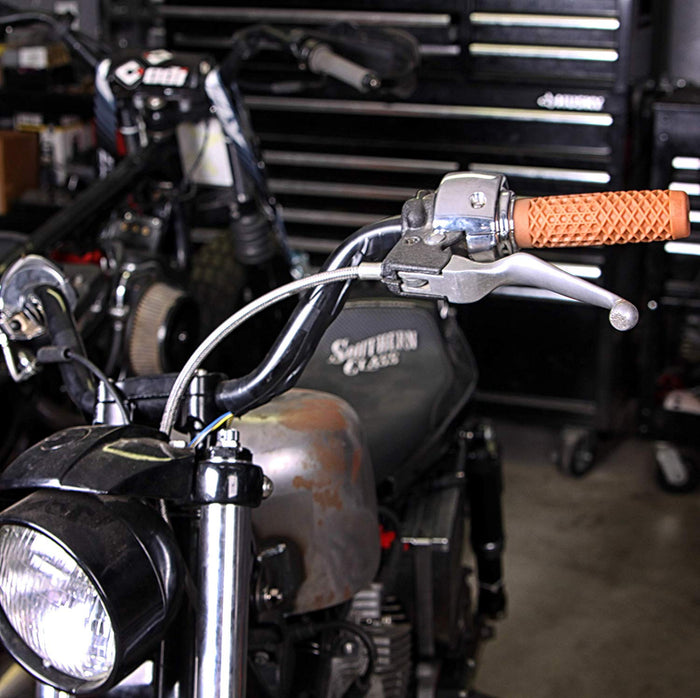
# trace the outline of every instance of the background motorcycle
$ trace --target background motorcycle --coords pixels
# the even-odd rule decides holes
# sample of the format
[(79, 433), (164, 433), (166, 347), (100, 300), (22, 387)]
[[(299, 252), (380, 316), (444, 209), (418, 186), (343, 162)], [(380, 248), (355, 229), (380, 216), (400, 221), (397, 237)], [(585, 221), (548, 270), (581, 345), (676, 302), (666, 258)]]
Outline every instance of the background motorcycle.
[[(0, 273), (28, 253), (51, 255), (70, 282), (67, 296), (88, 354), (109, 377), (122, 377), (178, 370), (199, 340), (238, 306), (302, 273), (303, 261), (288, 248), (282, 215), (268, 188), (265, 169), (238, 87), (239, 74), (247, 59), (261, 51), (282, 52), (315, 79), (328, 74), (361, 90), (396, 94), (408, 89), (419, 56), (416, 42), (406, 33), (380, 30), (361, 31), (345, 26), (326, 31), (284, 30), (259, 25), (238, 33), (231, 39), (231, 49), (218, 63), (210, 56), (156, 50), (120, 51), (101, 46), (70, 29), (70, 17), (15, 11), (0, 17), (2, 24), (47, 23), (94, 74), (99, 178), (24, 239), (15, 233), (0, 235)], [(17, 402), (3, 420), (6, 436), (0, 457), (3, 461), (49, 431), (77, 421), (54, 388), (58, 381), (50, 371), (25, 382), (37, 372), (33, 357), (44, 331), (24, 305), (26, 269), (0, 292), (7, 323), (4, 329), (11, 341), (24, 342), (20, 356), (7, 344), (3, 350), (14, 384), (5, 377), (2, 384)], [(244, 341), (225, 346), (227, 366), (236, 365), (243, 373), (253, 367), (269, 346), (284, 320), (283, 310), (273, 309), (245, 331)], [(270, 85), (275, 76), (262, 76), (257, 89)], [(209, 367), (221, 366), (221, 358), (212, 355)], [(42, 272), (50, 277), (59, 272), (44, 267)]]
[[(472, 173), (447, 175), (436, 192), (421, 192), (405, 204), (401, 216), (362, 228), (332, 255), (322, 272), (271, 291), (232, 315), (199, 346), (178, 375), (126, 378), (115, 387), (104, 378), (95, 400), (95, 425), (66, 429), (47, 438), (19, 457), (0, 477), (3, 494), (14, 503), (0, 514), (0, 637), (13, 656), (41, 680), (76, 693), (104, 692), (148, 659), (151, 678), (141, 680), (146, 695), (438, 695), (466, 695), (475, 652), (486, 618), (503, 612), (498, 457), (489, 437), (461, 421), (474, 377), (466, 346), (448, 314), (411, 297), (472, 303), (503, 284), (535, 285), (610, 309), (610, 322), (621, 331), (634, 326), (638, 314), (629, 302), (517, 250), (521, 247), (661, 239), (688, 235), (687, 197), (681, 192), (620, 193), (516, 200), (502, 176)], [(263, 362), (248, 375), (232, 379), (199, 371), (202, 363), (224, 337), (268, 305), (317, 285), (301, 301)], [(38, 361), (61, 361), (67, 371), (67, 386), (77, 403), (94, 390), (73, 371), (77, 351), (66, 323), (54, 330), (70, 314), (59, 283), (41, 282), (34, 292), (42, 298), (51, 344), (38, 351)], [(471, 609), (462, 548), (465, 504), (468, 500), (480, 587), (479, 605)], [(359, 300), (340, 313), (351, 279), (380, 282), (403, 298)], [(371, 376), (373, 388), (354, 391), (349, 380)], [(347, 401), (309, 386), (347, 395)], [(367, 450), (360, 426), (368, 430)]]

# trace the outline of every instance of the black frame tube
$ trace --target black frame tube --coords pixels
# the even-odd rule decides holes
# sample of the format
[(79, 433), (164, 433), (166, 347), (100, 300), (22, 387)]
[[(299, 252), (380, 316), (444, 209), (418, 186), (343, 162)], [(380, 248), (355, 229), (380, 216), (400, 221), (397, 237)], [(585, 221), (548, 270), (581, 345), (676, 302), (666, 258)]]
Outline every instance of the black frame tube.
[(151, 144), (141, 151), (123, 159), (108, 176), (92, 185), (78, 196), (70, 203), (37, 228), (24, 243), (13, 248), (0, 263), (0, 275), (18, 259), (28, 254), (45, 254), (54, 246), (63, 240), (75, 236), (77, 230), (93, 222), (96, 216), (100, 215), (106, 216), (118, 200), (141, 178), (146, 175), (151, 167), (163, 161), (164, 151), (173, 143), (170, 140)]

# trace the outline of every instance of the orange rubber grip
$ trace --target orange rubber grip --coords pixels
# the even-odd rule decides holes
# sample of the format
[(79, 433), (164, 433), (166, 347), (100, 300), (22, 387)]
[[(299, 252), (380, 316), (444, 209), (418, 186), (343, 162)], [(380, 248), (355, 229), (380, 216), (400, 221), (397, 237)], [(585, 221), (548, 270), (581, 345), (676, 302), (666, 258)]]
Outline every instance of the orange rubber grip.
[(680, 191), (650, 190), (596, 193), (519, 199), (515, 201), (513, 215), (515, 242), (523, 248), (586, 246), (658, 241), (686, 237), (690, 234), (689, 206), (687, 193)]

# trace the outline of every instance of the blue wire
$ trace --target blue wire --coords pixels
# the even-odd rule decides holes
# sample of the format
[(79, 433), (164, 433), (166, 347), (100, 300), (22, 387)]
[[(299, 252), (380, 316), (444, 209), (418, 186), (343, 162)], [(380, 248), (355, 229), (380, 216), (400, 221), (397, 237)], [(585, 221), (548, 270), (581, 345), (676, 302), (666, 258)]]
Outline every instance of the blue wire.
[(234, 415), (230, 412), (226, 412), (221, 415), (215, 419), (211, 422), (205, 427), (189, 442), (188, 447), (193, 447), (197, 443), (203, 439), (215, 428), (228, 418)]

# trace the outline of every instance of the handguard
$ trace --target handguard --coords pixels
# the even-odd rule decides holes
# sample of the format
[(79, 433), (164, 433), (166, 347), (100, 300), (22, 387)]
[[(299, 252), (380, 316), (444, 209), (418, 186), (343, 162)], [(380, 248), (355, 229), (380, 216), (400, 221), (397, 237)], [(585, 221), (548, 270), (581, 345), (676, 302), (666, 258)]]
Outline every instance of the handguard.
[(632, 304), (614, 294), (528, 254), (516, 252), (523, 246), (565, 246), (675, 239), (689, 235), (688, 198), (681, 192), (621, 192), (516, 200), (503, 175), (480, 173), (451, 173), (444, 178), (436, 192), (422, 191), (404, 205), (402, 213), (403, 234), (401, 239), (385, 259), (382, 269), (383, 282), (396, 294), (440, 298), (455, 303), (473, 303), (502, 285), (520, 285), (539, 287), (573, 299), (608, 309), (610, 322), (617, 330), (629, 330), (637, 324), (638, 312)]

